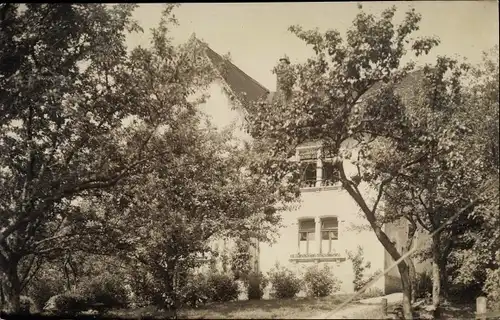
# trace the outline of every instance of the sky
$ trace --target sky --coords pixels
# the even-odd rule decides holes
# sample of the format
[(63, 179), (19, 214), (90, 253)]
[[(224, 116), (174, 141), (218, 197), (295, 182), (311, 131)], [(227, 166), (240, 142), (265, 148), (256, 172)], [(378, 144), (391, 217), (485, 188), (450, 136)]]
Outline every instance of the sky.
[[(282, 2), (278, 3), (184, 3), (174, 11), (180, 24), (171, 31), (175, 43), (185, 42), (193, 33), (221, 55), (229, 52), (233, 63), (271, 91), (275, 91), (276, 81), (271, 71), (281, 57), (285, 54), (294, 62), (304, 61), (313, 54), (312, 50), (287, 30), (290, 25), (298, 24), (307, 29), (317, 28), (321, 31), (336, 29), (342, 34), (347, 30), (358, 11), (356, 2), (325, 2), (291, 3)], [(442, 43), (426, 57), (418, 60), (418, 64), (434, 62), (438, 55), (461, 56), (473, 64), (481, 61), (482, 51), (488, 50), (499, 43), (498, 1), (427, 1), (381, 2), (361, 2), (365, 11), (377, 15), (386, 8), (393, 5), (397, 7), (395, 22), (400, 21), (404, 16), (405, 11), (412, 7), (423, 16), (417, 36), (438, 36)], [(147, 46), (150, 38), (150, 28), (157, 26), (161, 15), (163, 5), (159, 3), (140, 4), (133, 16), (144, 29), (144, 33), (128, 35), (127, 42), (130, 48), (139, 45)]]

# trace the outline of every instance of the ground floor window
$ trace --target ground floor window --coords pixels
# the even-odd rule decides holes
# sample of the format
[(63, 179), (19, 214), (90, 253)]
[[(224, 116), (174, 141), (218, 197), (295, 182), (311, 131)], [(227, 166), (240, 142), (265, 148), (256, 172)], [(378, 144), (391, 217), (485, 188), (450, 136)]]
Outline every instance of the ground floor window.
[(314, 243), (315, 233), (315, 223), (314, 219), (307, 219), (299, 221), (299, 253), (304, 254), (308, 254), (312, 248), (312, 244)]
[(334, 246), (334, 241), (338, 240), (339, 235), (338, 230), (338, 218), (336, 217), (321, 218), (321, 225), (322, 253), (332, 253)]

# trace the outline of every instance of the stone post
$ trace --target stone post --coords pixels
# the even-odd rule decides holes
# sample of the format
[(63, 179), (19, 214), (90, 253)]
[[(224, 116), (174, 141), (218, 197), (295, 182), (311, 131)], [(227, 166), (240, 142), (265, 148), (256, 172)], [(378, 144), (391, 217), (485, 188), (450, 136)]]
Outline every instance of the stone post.
[(316, 187), (321, 187), (323, 182), (323, 163), (321, 157), (322, 159), (322, 151), (320, 147), (317, 152), (317, 157), (316, 176)]
[(321, 252), (321, 218), (317, 217), (315, 219), (315, 238), (317, 242), (317, 251), (316, 253), (320, 254)]
[[(480, 315), (483, 314), (487, 313), (487, 298), (482, 296), (476, 299), (476, 315)], [(476, 316), (476, 319), (482, 320), (486, 320), (486, 318), (484, 317), (478, 317)]]

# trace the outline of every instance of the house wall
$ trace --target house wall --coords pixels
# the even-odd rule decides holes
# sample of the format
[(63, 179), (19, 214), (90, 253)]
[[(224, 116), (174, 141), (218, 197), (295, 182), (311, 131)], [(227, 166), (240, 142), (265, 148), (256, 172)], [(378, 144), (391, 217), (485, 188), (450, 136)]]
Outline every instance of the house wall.
[[(342, 281), (341, 292), (354, 292), (353, 282), (354, 278), (351, 260), (347, 259), (346, 250), (357, 252), (357, 245), (363, 247), (365, 261), (371, 261), (371, 269), (367, 272), (372, 273), (378, 270), (382, 271), (384, 264), (384, 251), (372, 230), (366, 228), (366, 221), (361, 214), (357, 206), (348, 193), (338, 187), (329, 187), (325, 191), (303, 191), (301, 205), (298, 209), (282, 213), (283, 225), (279, 232), (279, 237), (275, 244), (260, 243), (259, 267), (262, 272), (266, 273), (278, 263), (298, 272), (316, 263), (329, 265), (333, 270), (336, 277)], [(314, 258), (307, 260), (293, 260), (292, 255), (299, 253), (298, 220), (305, 217), (319, 218), (323, 216), (337, 216), (339, 221), (339, 232), (338, 240), (334, 240), (333, 248), (338, 255), (335, 261), (324, 261), (332, 257)], [(316, 238), (308, 252), (315, 253), (320, 253)], [(383, 290), (383, 278), (374, 286)], [(359, 231), (360, 227), (365, 229)]]
[[(408, 231), (407, 222), (404, 218), (398, 221), (386, 224), (384, 230), (396, 247), (399, 252), (407, 252), (404, 250), (408, 237)], [(396, 268), (391, 269), (385, 277), (384, 283), (385, 291), (388, 294), (401, 291), (401, 278), (397, 266)], [(428, 233), (421, 231), (416, 232), (414, 239), (413, 247), (417, 246), (419, 247), (426, 248), (427, 243), (426, 243), (429, 238)], [(429, 260), (421, 261), (419, 259), (413, 258), (415, 269), (417, 273), (430, 272), (431, 268), (431, 263)], [(384, 267), (387, 268), (393, 264), (395, 260), (385, 251)]]
[(244, 116), (242, 109), (239, 106), (233, 107), (233, 104), (229, 98), (224, 92), (224, 86), (222, 82), (216, 79), (210, 86), (207, 92), (210, 95), (207, 101), (199, 106), (199, 110), (208, 116), (214, 126), (221, 130), (231, 128), (235, 138), (247, 141), (251, 140), (250, 136), (243, 130)]

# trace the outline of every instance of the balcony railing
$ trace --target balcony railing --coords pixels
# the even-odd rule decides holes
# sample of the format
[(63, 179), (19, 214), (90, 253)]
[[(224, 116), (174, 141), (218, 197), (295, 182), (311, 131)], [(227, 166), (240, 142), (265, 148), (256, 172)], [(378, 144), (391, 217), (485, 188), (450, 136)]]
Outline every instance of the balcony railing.
[(305, 180), (301, 182), (301, 188), (308, 188), (323, 187), (327, 187), (334, 186), (338, 185), (338, 180), (328, 179), (324, 179), (319, 181), (319, 187), (317, 184), (318, 180), (314, 180), (310, 179), (312, 180)]
[(347, 259), (346, 258), (335, 252), (336, 253), (327, 253), (299, 254), (293, 254), (291, 255), (289, 260), (291, 261), (298, 262), (319, 262), (330, 261), (339, 262), (344, 261)]

